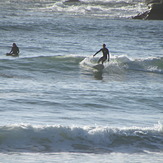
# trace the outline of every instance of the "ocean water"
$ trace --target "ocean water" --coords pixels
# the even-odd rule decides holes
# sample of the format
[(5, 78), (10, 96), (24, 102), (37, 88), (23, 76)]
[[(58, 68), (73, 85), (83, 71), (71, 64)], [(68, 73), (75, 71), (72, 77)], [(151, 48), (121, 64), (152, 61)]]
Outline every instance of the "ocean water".
[[(130, 18), (141, 12), (146, 11), (147, 7), (142, 0), (82, 0), (78, 2), (67, 2), (63, 0), (1, 0), (0, 5), (0, 122), (0, 162), (11, 163), (27, 162), (29, 163), (54, 162), (77, 163), (75, 162), (97, 163), (101, 162), (106, 163), (150, 163), (148, 162), (161, 163), (163, 159), (163, 46), (163, 21), (154, 21), (134, 20)], [(109, 62), (104, 62), (104, 70), (97, 70), (93, 68), (102, 54), (100, 53), (93, 57), (93, 54), (101, 48), (104, 42), (110, 51), (111, 58)], [(10, 51), (13, 42), (15, 42), (20, 49), (20, 56), (16, 58), (4, 55)]]

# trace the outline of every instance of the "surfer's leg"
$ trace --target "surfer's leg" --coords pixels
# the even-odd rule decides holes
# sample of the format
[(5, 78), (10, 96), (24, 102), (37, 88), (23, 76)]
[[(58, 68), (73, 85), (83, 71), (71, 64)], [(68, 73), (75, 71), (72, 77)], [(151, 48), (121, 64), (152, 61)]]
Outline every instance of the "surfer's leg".
[(106, 58), (103, 57), (102, 60), (102, 65), (106, 60)]
[(103, 62), (103, 57), (102, 57), (98, 60), (98, 65), (102, 60)]

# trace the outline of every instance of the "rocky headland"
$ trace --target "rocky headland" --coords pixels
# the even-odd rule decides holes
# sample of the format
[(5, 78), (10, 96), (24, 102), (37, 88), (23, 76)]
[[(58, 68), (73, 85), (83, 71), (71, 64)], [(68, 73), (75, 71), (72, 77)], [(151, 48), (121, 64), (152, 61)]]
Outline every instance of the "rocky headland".
[(163, 0), (147, 0), (144, 2), (148, 5), (149, 9), (149, 10), (143, 13), (138, 14), (137, 16), (133, 17), (133, 19), (137, 19), (152, 20), (163, 20)]

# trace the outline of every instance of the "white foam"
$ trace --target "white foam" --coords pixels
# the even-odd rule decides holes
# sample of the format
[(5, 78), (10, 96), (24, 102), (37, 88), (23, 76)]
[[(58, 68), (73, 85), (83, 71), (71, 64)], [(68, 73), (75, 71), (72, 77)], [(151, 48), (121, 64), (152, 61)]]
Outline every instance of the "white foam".
[(134, 16), (141, 12), (142, 12), (147, 10), (147, 6), (140, 0), (135, 2), (134, 0), (130, 0), (126, 1), (118, 0), (80, 0), (80, 2), (78, 3), (69, 3), (65, 0), (63, 0), (59, 2), (58, 1), (53, 3), (52, 5), (45, 8), (48, 11), (67, 13), (75, 15), (100, 16), (104, 16), (116, 18), (114, 17), (122, 17), (126, 18)]

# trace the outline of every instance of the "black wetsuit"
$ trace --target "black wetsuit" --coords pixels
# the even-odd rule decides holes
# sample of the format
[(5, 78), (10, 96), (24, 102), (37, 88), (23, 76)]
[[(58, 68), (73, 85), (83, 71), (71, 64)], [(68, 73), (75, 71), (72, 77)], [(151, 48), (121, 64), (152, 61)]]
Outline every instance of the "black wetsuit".
[(108, 59), (107, 58), (108, 53), (109, 55), (109, 50), (107, 48), (103, 48), (99, 50), (102, 51), (103, 55), (103, 57), (100, 57), (104, 60)]
[(16, 55), (20, 54), (19, 53), (19, 48), (17, 46), (13, 46), (10, 53)]
[(109, 50), (105, 47), (102, 48), (94, 54), (94, 56), (98, 53), (102, 51), (103, 55), (99, 60), (98, 63), (102, 61), (102, 65), (103, 63), (103, 62), (107, 60), (107, 54), (108, 56), (108, 62), (109, 60)]

